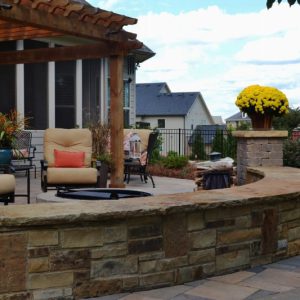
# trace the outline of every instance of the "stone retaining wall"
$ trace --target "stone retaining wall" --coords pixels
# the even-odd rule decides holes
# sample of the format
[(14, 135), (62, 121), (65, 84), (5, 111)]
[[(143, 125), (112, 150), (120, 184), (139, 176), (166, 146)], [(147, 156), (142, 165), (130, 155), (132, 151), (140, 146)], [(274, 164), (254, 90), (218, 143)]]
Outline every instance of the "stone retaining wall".
[[(289, 168), (278, 168), (269, 172), (269, 176), (255, 183), (238, 188), (115, 201), (72, 203), (42, 204), (26, 206), (9, 206), (1, 209), (0, 230), (0, 299), (78, 299), (122, 292), (179, 284), (214, 275), (268, 263), (300, 253), (300, 188), (292, 185), (300, 180), (300, 170)], [(271, 193), (267, 187), (271, 185), (276, 186)], [(292, 174), (293, 179), (287, 180), (288, 174)], [(278, 187), (277, 178), (284, 186)]]

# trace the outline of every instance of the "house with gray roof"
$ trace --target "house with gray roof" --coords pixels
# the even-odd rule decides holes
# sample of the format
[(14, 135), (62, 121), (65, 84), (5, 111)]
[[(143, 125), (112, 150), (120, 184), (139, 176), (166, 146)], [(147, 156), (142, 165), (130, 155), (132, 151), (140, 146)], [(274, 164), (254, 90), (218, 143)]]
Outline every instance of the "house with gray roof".
[(142, 83), (136, 85), (136, 122), (142, 122), (149, 123), (151, 128), (179, 129), (193, 129), (198, 125), (210, 125), (215, 124), (213, 119), (200, 92), (182, 92), (172, 93), (168, 85), (164, 81), (159, 83)]
[(245, 124), (247, 125), (251, 125), (251, 120), (246, 113), (240, 112), (239, 112), (235, 114), (226, 119), (226, 126), (229, 127), (235, 128), (235, 129)]

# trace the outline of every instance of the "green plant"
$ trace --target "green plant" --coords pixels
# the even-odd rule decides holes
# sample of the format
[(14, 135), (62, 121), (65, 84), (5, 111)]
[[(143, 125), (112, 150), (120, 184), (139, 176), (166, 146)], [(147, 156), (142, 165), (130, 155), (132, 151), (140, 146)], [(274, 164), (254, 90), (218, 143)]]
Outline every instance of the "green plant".
[(248, 114), (255, 113), (266, 114), (276, 116), (281, 116), (288, 113), (288, 100), (285, 94), (279, 90), (273, 87), (255, 85), (251, 85), (242, 90), (239, 94), (235, 103), (239, 107), (240, 111), (244, 112)]
[[(276, 1), (276, 0), (267, 0), (266, 5), (269, 10), (272, 6)], [(298, 0), (287, 0), (287, 1), (291, 7), (293, 5), (296, 3), (300, 4), (300, 1)], [(283, 1), (281, 0), (277, 0), (277, 1), (279, 4)]]
[(249, 130), (251, 128), (251, 124), (248, 122), (243, 121), (241, 122), (240, 122), (236, 129), (237, 130)]
[(96, 156), (96, 160), (97, 160), (101, 162), (105, 163), (109, 165), (112, 165), (112, 157), (110, 153), (104, 153)]
[(296, 140), (289, 139), (285, 141), (283, 148), (283, 162), (285, 166), (295, 167), (300, 168), (300, 139)]
[(225, 140), (224, 146), (224, 150), (223, 156), (226, 157), (230, 157), (234, 159), (235, 161), (237, 154), (237, 141), (235, 137), (234, 137), (232, 133), (233, 131), (232, 129), (228, 129), (227, 132), (227, 136)]
[(24, 118), (19, 115), (17, 111), (13, 110), (8, 114), (4, 114), (0, 112), (0, 148), (14, 148), (14, 143), (16, 138), (15, 135), (18, 132), (22, 130), (27, 123), (29, 119), (28, 118)]
[(298, 126), (299, 123), (300, 125), (300, 107), (294, 109), (290, 108), (289, 111), (290, 112), (282, 117), (275, 117), (273, 120), (273, 128), (279, 130), (288, 130), (290, 136), (292, 131), (292, 130)]
[(184, 156), (179, 156), (176, 152), (172, 151), (170, 151), (167, 156), (162, 159), (162, 165), (166, 168), (173, 169), (177, 169), (182, 168), (188, 164), (188, 158)]
[(151, 158), (150, 160), (150, 164), (154, 164), (160, 161), (161, 159), (160, 151), (161, 149), (163, 140), (161, 134), (159, 134), (156, 141), (154, 148), (152, 152)]
[(226, 142), (224, 136), (223, 130), (217, 129), (216, 128), (215, 136), (213, 140), (212, 147), (212, 151), (220, 152), (221, 153), (224, 155), (224, 153), (222, 153), (224, 151), (224, 146)]
[(205, 146), (202, 135), (200, 131), (195, 131), (194, 137), (193, 135), (192, 138), (192, 150), (191, 159), (205, 160), (207, 156), (206, 154), (205, 147)]
[(93, 151), (92, 155), (93, 159), (94, 159), (106, 162), (110, 164), (112, 163), (109, 146), (110, 142), (110, 130), (108, 125), (106, 124), (102, 124), (101, 122), (97, 122), (97, 123), (90, 125), (89, 128), (92, 134), (92, 147)]

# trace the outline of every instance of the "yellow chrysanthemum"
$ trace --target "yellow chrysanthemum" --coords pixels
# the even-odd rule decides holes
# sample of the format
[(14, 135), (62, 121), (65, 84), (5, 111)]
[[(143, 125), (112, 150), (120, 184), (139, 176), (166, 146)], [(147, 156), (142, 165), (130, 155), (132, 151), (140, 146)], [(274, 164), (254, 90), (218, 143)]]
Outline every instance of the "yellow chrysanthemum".
[(247, 86), (244, 90), (243, 89), (237, 97), (235, 104), (239, 107), (241, 111), (246, 113), (257, 112), (263, 114), (282, 115), (288, 113), (288, 104), (289, 106), (288, 100), (285, 94), (276, 88), (272, 87), (255, 85)]

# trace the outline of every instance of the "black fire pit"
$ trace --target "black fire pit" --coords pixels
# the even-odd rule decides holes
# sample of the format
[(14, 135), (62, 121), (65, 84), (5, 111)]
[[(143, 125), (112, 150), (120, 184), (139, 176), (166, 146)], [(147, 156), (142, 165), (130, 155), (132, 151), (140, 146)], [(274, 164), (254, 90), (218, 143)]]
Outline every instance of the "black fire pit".
[(68, 189), (58, 190), (56, 195), (57, 197), (73, 199), (78, 200), (116, 200), (121, 199), (141, 197), (152, 196), (153, 194), (145, 192), (133, 190), (125, 189), (118, 189), (102, 188), (94, 189)]

